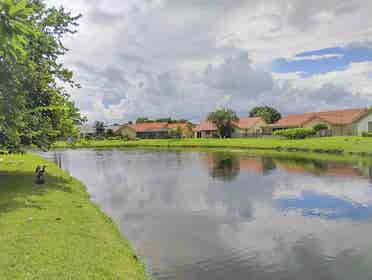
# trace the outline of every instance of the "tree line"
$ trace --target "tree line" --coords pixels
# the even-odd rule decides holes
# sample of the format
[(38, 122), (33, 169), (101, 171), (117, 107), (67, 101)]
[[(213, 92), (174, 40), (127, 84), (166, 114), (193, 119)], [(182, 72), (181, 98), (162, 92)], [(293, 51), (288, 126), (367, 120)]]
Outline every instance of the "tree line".
[(74, 80), (72, 71), (65, 67), (61, 61), (61, 57), (68, 51), (62, 42), (65, 35), (75, 33), (78, 26), (80, 15), (74, 16), (63, 8), (47, 7), (43, 0), (0, 0), (0, 149), (19, 150), (23, 146), (33, 145), (43, 149), (49, 148), (53, 142), (59, 138), (73, 135), (78, 133), (77, 125), (84, 120), (67, 92), (66, 87), (80, 87)]

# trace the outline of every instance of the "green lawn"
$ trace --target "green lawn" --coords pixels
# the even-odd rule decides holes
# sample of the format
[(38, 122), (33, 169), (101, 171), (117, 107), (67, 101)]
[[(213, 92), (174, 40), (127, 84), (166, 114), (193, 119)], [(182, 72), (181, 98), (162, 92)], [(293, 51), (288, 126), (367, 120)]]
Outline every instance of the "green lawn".
[[(83, 185), (53, 164), (42, 159), (35, 155), (0, 155), (0, 279), (79, 279), (111, 279), (138, 280), (147, 279), (143, 264), (135, 257), (134, 252), (128, 243), (120, 234), (115, 224), (91, 203)], [(46, 184), (42, 186), (34, 184), (34, 169), (39, 164), (47, 164)]]
[(107, 140), (85, 141), (69, 144), (65, 142), (57, 142), (55, 148), (66, 148), (73, 147), (77, 148), (94, 147), (98, 148), (113, 147), (188, 147), (223, 148), (256, 149), (278, 150), (289, 151), (315, 152), (341, 154), (372, 155), (372, 138), (350, 136), (352, 137), (334, 137), (312, 138), (301, 140), (290, 140), (274, 138), (256, 138), (234, 139), (186, 139), (180, 140), (176, 139), (146, 140), (131, 141), (115, 140)]

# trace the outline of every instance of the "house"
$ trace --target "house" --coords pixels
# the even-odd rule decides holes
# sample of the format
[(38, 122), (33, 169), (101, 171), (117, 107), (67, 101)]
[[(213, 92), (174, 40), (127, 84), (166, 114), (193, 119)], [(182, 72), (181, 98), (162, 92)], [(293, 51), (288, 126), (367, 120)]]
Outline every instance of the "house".
[(116, 133), (121, 126), (122, 125), (116, 124), (112, 124), (110, 125), (105, 125), (105, 129), (106, 133), (109, 131), (113, 131), (111, 132)]
[(239, 121), (234, 123), (234, 129), (232, 137), (237, 138), (247, 137), (252, 136), (262, 135), (263, 131), (263, 128), (267, 126), (267, 124), (262, 118), (258, 117), (243, 117), (245, 118), (240, 118)]
[(185, 122), (186, 123), (169, 123), (167, 127), (168, 127), (169, 130), (178, 131), (181, 133), (180, 137), (183, 138), (192, 138), (193, 136), (193, 125)]
[(181, 133), (180, 137), (188, 137), (192, 131), (188, 124), (189, 123), (177, 123), (155, 122), (149, 122), (147, 123), (125, 124), (120, 127), (116, 132), (116, 134), (120, 135), (129, 139), (134, 139), (138, 138), (143, 139), (156, 139), (169, 138), (173, 137), (172, 132), (179, 130)]
[[(233, 130), (232, 137), (237, 138), (253, 136), (261, 135), (264, 132), (263, 128), (268, 125), (262, 118), (256, 117), (245, 117), (239, 119), (239, 121), (233, 123)], [(204, 121), (197, 126), (194, 130), (195, 134), (195, 138), (214, 138), (218, 137), (218, 133), (217, 128), (214, 123), (208, 121)]]
[(94, 125), (86, 124), (82, 124), (80, 128), (80, 136), (84, 138), (87, 137), (94, 137), (96, 134), (96, 129)]
[(350, 135), (361, 135), (363, 131), (372, 132), (372, 111), (363, 107), (362, 109), (349, 109), (319, 112), (315, 112), (300, 114), (292, 114), (284, 117), (275, 123), (264, 128), (265, 132), (271, 133), (276, 130), (280, 129), (299, 128), (311, 128), (318, 124), (327, 124), (329, 135), (335, 136)]
[(194, 128), (195, 138), (216, 138), (218, 137), (218, 133), (217, 128), (215, 124), (209, 121), (204, 121)]

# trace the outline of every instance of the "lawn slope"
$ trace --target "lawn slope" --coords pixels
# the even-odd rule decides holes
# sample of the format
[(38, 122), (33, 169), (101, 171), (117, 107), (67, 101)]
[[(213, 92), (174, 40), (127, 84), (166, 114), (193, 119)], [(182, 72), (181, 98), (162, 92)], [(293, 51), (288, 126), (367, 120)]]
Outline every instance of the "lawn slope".
[[(53, 164), (42, 159), (35, 155), (0, 155), (0, 279), (100, 279), (112, 279), (139, 280), (146, 279), (143, 265), (138, 260), (128, 243), (121, 235), (113, 222), (91, 203), (83, 185)], [(47, 165), (46, 185), (40, 186), (34, 184), (34, 169), (39, 164)]]
[(55, 144), (54, 148), (98, 148), (121, 147), (186, 147), (190, 148), (194, 147), (207, 148), (231, 148), (263, 150), (278, 150), (290, 152), (311, 152), (320, 153), (341, 154), (372, 155), (372, 138), (360, 137), (355, 136), (345, 137), (340, 137), (311, 138), (300, 140), (290, 140), (274, 138), (256, 138), (234, 139), (171, 139), (149, 140), (128, 141), (118, 140), (110, 140), (82, 141), (71, 144), (64, 142), (59, 142)]

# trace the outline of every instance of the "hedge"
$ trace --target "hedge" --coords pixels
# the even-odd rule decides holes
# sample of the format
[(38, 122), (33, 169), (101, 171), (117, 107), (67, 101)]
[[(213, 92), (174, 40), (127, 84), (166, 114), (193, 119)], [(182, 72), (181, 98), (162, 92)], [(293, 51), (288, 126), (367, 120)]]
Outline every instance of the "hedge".
[(312, 128), (292, 128), (294, 129), (290, 129), (278, 130), (274, 132), (274, 135), (284, 137), (288, 139), (302, 139), (306, 138), (310, 136), (314, 136), (316, 133), (316, 131)]

